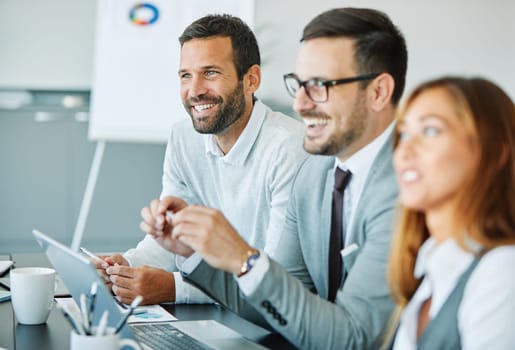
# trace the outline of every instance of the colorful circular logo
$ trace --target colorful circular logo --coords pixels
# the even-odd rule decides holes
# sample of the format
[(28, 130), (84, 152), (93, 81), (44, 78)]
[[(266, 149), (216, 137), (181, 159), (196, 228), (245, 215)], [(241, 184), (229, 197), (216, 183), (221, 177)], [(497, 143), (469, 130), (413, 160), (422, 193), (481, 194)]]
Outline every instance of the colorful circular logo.
[(129, 15), (129, 19), (135, 24), (141, 26), (146, 26), (154, 24), (158, 19), (159, 15), (159, 11), (157, 7), (149, 3), (140, 3), (133, 6), (130, 11)]

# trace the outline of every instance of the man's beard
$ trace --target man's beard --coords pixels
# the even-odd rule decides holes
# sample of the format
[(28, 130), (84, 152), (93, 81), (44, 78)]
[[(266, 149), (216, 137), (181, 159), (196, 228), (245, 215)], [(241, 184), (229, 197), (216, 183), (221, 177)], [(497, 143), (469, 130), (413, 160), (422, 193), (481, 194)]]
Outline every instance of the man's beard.
[[(193, 126), (197, 132), (204, 134), (219, 134), (223, 132), (242, 116), (246, 106), (245, 99), (243, 92), (243, 84), (240, 80), (234, 90), (229, 94), (225, 103), (221, 96), (205, 95), (188, 99), (184, 103), (186, 110), (191, 117), (192, 118)], [(191, 103), (216, 104), (220, 106), (220, 109), (216, 116), (209, 121), (205, 118), (201, 118), (195, 117), (194, 113), (191, 110)]]
[[(348, 123), (347, 130), (342, 133), (331, 135), (327, 141), (320, 145), (309, 142), (305, 139), (303, 147), (307, 153), (319, 155), (337, 155), (346, 149), (362, 136), (365, 130), (367, 119), (363, 98), (357, 98), (348, 119)], [(301, 116), (312, 117), (318, 117), (334, 119), (323, 113), (311, 112), (301, 114)]]

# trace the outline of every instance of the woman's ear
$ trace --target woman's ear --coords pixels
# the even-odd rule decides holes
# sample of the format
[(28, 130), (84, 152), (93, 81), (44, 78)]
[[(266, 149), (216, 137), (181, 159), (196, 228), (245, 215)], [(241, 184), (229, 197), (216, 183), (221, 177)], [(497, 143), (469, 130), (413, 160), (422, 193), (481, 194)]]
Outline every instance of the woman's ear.
[(508, 148), (506, 144), (503, 144), (502, 147), (499, 160), (497, 165), (498, 169), (499, 170), (503, 168), (506, 164), (507, 163), (509, 154), (508, 153)]

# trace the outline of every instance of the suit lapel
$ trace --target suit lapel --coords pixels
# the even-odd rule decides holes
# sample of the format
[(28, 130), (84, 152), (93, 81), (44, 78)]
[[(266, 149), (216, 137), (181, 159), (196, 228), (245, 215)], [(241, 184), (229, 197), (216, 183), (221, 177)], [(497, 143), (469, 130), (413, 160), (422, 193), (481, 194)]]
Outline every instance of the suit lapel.
[(370, 205), (368, 199), (374, 192), (380, 190), (377, 187), (378, 180), (376, 178), (379, 176), (387, 176), (391, 171), (392, 165), (393, 133), (388, 136), (388, 138), (376, 156), (371, 167), (366, 180), (364, 186), (359, 202), (357, 205), (355, 216), (350, 228), (347, 231), (349, 244), (357, 242), (360, 246), (364, 238), (363, 236), (358, 236), (358, 234), (362, 234), (361, 230), (355, 229), (356, 225), (359, 225), (367, 211), (367, 205)]

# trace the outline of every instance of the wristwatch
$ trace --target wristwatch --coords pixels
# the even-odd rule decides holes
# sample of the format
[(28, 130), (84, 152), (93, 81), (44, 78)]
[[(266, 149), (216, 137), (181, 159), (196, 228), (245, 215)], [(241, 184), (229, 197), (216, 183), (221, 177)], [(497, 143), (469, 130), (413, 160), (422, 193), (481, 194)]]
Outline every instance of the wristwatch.
[(241, 277), (248, 273), (253, 267), (260, 256), (260, 254), (259, 250), (253, 249), (252, 250), (248, 250), (244, 258), (245, 259), (240, 269), (240, 271), (237, 277)]

